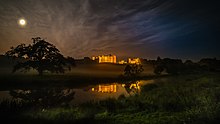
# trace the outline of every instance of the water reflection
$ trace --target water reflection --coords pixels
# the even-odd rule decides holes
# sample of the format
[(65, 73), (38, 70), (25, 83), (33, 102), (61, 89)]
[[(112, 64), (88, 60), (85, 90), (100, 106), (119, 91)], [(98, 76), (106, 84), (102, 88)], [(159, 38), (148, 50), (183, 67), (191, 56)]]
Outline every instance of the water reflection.
[(33, 104), (33, 105), (41, 107), (46, 108), (57, 106), (63, 106), (67, 104), (74, 99), (74, 95), (75, 93), (73, 90), (69, 89), (53, 88), (49, 89), (43, 88), (45, 89), (27, 90), (13, 90), (8, 93), (13, 97), (13, 99), (21, 101), (27, 103)]
[(108, 93), (117, 92), (117, 88), (116, 84), (112, 84), (110, 85), (98, 85), (98, 86), (91, 89), (91, 91), (99, 92), (104, 93)]
[(41, 106), (45, 108), (48, 107), (65, 105), (68, 104), (68, 105), (79, 104), (84, 103), (90, 101), (98, 101), (106, 99), (110, 97), (113, 98), (117, 98), (121, 95), (123, 95), (126, 97), (136, 94), (140, 93), (141, 91), (141, 86), (142, 86), (149, 83), (153, 83), (153, 80), (144, 80), (140, 81), (132, 81), (121, 83), (116, 83), (118, 82), (107, 84), (91, 85), (79, 88), (60, 88), (62, 87), (56, 88), (58, 87), (52, 88), (45, 88), (18, 90), (4, 91), (0, 91), (0, 102), (4, 97), (4, 100), (6, 96), (9, 99), (15, 99), (20, 100), (34, 104), (37, 106)]
[(143, 85), (143, 82), (139, 81), (135, 81), (133, 82), (129, 82), (125, 84), (122, 84), (122, 86), (126, 89), (127, 93), (131, 95), (134, 94), (140, 93), (141, 89), (141, 85)]
[[(133, 82), (128, 82), (120, 85), (123, 87), (124, 87), (127, 92), (128, 93), (130, 94), (131, 92), (136, 93), (140, 92), (141, 88), (141, 85), (144, 84), (140, 81), (131, 81)], [(104, 85), (99, 85), (95, 87), (91, 88), (91, 91), (105, 93), (110, 93), (117, 92), (117, 87), (116, 83), (115, 84), (111, 84), (107, 85), (106, 84)]]

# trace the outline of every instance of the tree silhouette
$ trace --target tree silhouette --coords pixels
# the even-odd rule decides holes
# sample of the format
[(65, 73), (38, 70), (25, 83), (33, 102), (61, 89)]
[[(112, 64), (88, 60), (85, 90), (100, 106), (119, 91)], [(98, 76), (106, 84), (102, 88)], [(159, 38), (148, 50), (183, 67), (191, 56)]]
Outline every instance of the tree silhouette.
[(126, 76), (130, 76), (131, 75), (132, 67), (130, 65), (126, 65), (125, 69), (124, 70), (124, 75)]
[(158, 75), (159, 75), (164, 71), (165, 71), (169, 74), (177, 74), (182, 73), (184, 69), (184, 65), (182, 61), (183, 60), (178, 59), (174, 59), (166, 58), (162, 59), (159, 57), (158, 57), (156, 62), (154, 66), (154, 73)]
[(164, 67), (160, 65), (158, 65), (154, 67), (154, 72), (156, 75), (160, 75), (164, 70)]
[(128, 77), (136, 76), (140, 74), (140, 73), (144, 71), (143, 66), (141, 65), (134, 64), (132, 65), (126, 65), (125, 69), (124, 70), (124, 75)]
[(64, 67), (69, 67), (69, 69), (71, 69), (70, 66), (76, 65), (74, 63), (74, 59), (70, 57), (66, 58), (61, 54), (60, 53), (60, 52), (54, 45), (49, 43), (43, 39), (39, 38), (41, 37), (35, 37), (37, 38), (32, 38), (33, 42), (33, 44), (29, 44), (27, 47), (25, 44), (21, 44), (14, 48), (15, 47), (11, 47), (11, 50), (10, 50), (6, 52), (6, 56), (11, 56), (17, 58), (22, 58), (24, 59), (20, 61), (14, 66), (13, 71), (14, 72), (18, 70), (27, 71), (31, 69), (34, 69), (38, 71), (39, 75), (43, 75), (44, 70), (45, 71), (48, 71), (52, 73), (64, 73), (65, 71)]

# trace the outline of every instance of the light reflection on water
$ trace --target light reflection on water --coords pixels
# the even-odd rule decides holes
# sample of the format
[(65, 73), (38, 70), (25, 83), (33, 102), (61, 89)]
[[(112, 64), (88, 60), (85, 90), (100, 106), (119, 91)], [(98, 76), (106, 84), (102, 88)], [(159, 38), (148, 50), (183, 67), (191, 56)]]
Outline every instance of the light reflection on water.
[(126, 97), (136, 94), (141, 92), (141, 86), (154, 82), (154, 80), (143, 80), (139, 81), (132, 81), (124, 83), (116, 83), (118, 82), (107, 84), (91, 85), (79, 88), (58, 88), (56, 87), (48, 89), (48, 88), (31, 89), (23, 90), (18, 89), (9, 91), (0, 91), (0, 101), (4, 100), (5, 99), (10, 99), (8, 100), (16, 99), (30, 101), (42, 104), (55, 105), (52, 103), (61, 104), (66, 103), (75, 104), (79, 104), (91, 101), (98, 101), (103, 100), (109, 98), (117, 98), (121, 95), (123, 95)]

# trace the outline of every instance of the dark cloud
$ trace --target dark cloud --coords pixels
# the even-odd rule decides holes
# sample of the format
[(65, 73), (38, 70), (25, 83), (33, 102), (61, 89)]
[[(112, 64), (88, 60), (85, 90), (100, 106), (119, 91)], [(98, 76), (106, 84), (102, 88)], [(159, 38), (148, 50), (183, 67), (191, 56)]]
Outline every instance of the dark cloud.
[[(219, 37), (218, 33), (220, 28), (219, 24), (220, 20), (218, 16), (218, 7), (216, 3), (207, 1), (205, 2), (201, 1), (197, 2), (187, 0), (183, 1), (173, 0), (18, 0), (1, 0), (0, 3), (0, 52), (2, 53), (9, 49), (10, 46), (14, 46), (20, 43), (30, 43), (31, 37), (41, 36), (54, 44), (66, 55), (78, 58), (100, 54), (115, 54), (122, 57), (129, 56), (137, 56), (147, 58), (156, 58), (158, 55), (166, 57), (191, 58), (195, 57), (212, 56), (220, 57), (219, 49), (215, 46), (219, 46)], [(21, 17), (25, 18), (28, 23), (26, 27), (22, 28), (18, 26), (17, 21)]]

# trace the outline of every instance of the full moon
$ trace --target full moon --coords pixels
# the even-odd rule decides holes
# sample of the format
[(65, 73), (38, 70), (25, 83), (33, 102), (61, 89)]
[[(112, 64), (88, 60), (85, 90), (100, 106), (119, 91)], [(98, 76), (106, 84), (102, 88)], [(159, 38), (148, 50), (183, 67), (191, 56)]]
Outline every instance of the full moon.
[(18, 25), (25, 26), (26, 24), (26, 20), (24, 19), (19, 19), (18, 23), (20, 24)]

